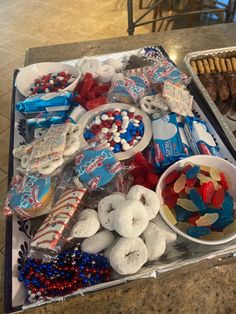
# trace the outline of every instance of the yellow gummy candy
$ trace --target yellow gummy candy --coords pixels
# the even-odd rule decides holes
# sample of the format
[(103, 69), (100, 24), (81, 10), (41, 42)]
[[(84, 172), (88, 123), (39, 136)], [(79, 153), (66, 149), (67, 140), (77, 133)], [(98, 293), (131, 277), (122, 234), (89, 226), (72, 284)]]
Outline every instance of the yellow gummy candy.
[(196, 225), (199, 226), (209, 226), (213, 224), (215, 222), (216, 222), (219, 217), (220, 216), (216, 213), (207, 213), (203, 216), (202, 216), (197, 220), (196, 221)]
[(193, 212), (195, 212), (200, 211), (198, 209), (191, 200), (187, 199), (179, 198), (177, 200), (177, 204), (187, 210)]
[(200, 183), (201, 185), (210, 181), (213, 182), (214, 186), (214, 189), (217, 190), (219, 186), (219, 184), (214, 180), (212, 178), (200, 173), (199, 174), (198, 172), (197, 177), (200, 181)]
[(224, 235), (224, 233), (222, 232), (216, 232), (212, 231), (210, 234), (199, 237), (199, 239), (204, 240), (214, 241), (215, 240), (219, 240), (223, 239)]
[(210, 170), (210, 174), (211, 178), (215, 181), (221, 181), (220, 171), (219, 170), (215, 168), (211, 168)]
[(224, 234), (227, 235), (232, 234), (230, 233), (235, 233), (236, 229), (236, 220), (230, 224), (223, 229)]
[(178, 222), (176, 226), (180, 231), (184, 232), (188, 231), (186, 230), (192, 227), (192, 225), (186, 222)]
[(175, 181), (174, 185), (173, 189), (174, 187), (174, 192), (177, 193), (178, 193), (183, 190), (183, 189), (185, 186), (186, 182), (186, 178), (185, 174), (181, 174), (181, 176)]
[(207, 171), (205, 172), (210, 172), (211, 167), (202, 165), (200, 165), (200, 170)]
[(162, 208), (164, 214), (167, 219), (172, 225), (176, 225), (177, 223), (176, 217), (174, 215), (170, 209), (167, 205), (163, 205)]

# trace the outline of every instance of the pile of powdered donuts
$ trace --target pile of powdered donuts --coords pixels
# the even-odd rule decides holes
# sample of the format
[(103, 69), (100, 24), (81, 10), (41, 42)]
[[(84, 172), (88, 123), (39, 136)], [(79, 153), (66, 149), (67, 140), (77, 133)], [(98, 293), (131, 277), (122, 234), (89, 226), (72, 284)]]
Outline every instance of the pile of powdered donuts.
[[(73, 91), (62, 90), (75, 80), (68, 72), (55, 72), (59, 75), (45, 73), (30, 84), (32, 95), (22, 99), (15, 104), (15, 119), (18, 131), (12, 152), (14, 159), (14, 173), (4, 205), (4, 215), (13, 215), (25, 223), (29, 219), (33, 227), (28, 251), (19, 255), (19, 280), (28, 292), (28, 302), (32, 303), (70, 294), (82, 288), (110, 281), (120, 276), (137, 274), (142, 268), (163, 261), (168, 250), (179, 238), (170, 225), (186, 225), (186, 234), (201, 238), (211, 215), (214, 219), (206, 231), (217, 238), (234, 225), (234, 203), (230, 191), (230, 180), (221, 168), (219, 172), (203, 166), (188, 165), (188, 173), (173, 172), (167, 178), (159, 196), (155, 190), (163, 173), (177, 161), (196, 155), (209, 155), (217, 159), (222, 154), (209, 129), (208, 123), (193, 114), (193, 97), (188, 90), (188, 76), (179, 70), (159, 47), (145, 47), (119, 58), (103, 57), (85, 57), (73, 63), (82, 74)], [(161, 208), (165, 209), (170, 222), (169, 227), (160, 214)], [(217, 203), (213, 211), (210, 207)], [(197, 168), (199, 173), (191, 169)]]

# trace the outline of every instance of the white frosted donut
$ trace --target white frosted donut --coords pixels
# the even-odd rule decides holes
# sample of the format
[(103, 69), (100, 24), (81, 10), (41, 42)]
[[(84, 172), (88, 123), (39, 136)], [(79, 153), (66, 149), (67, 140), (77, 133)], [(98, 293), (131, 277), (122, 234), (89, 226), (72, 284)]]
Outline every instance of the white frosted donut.
[(97, 59), (86, 57), (84, 57), (76, 63), (76, 67), (78, 67), (83, 75), (85, 75), (85, 73), (91, 73), (94, 79), (98, 77), (99, 68), (101, 67), (101, 62)]
[(149, 114), (151, 114), (158, 110), (159, 109), (167, 111), (169, 108), (164, 98), (158, 95), (153, 95), (155, 96), (147, 96), (143, 97), (140, 101), (140, 108), (145, 112)]
[(48, 130), (47, 128), (38, 128), (34, 130), (34, 138), (38, 139), (44, 137), (44, 136)]
[(147, 261), (147, 249), (142, 239), (138, 237), (139, 238), (121, 238), (113, 247), (110, 253), (110, 263), (113, 269), (117, 272), (122, 275), (133, 274), (137, 272)]
[(111, 194), (113, 195), (109, 195), (101, 199), (98, 204), (98, 215), (102, 226), (107, 229), (110, 230), (114, 230), (114, 221), (113, 223), (114, 218), (114, 214), (116, 206), (120, 203), (118, 202), (125, 200), (125, 198), (123, 195), (115, 194)]
[(159, 214), (151, 221), (151, 222), (155, 223), (162, 232), (164, 236), (166, 243), (168, 243), (176, 241), (177, 237), (177, 235), (165, 222)]
[(140, 201), (143, 204), (147, 211), (149, 218), (149, 220), (152, 220), (157, 214), (159, 210), (160, 206), (160, 201), (156, 193), (151, 190), (140, 185), (139, 185), (132, 186), (127, 195), (127, 199), (136, 200)]
[(112, 83), (118, 81), (119, 80), (123, 80), (124, 78), (124, 74), (122, 73), (115, 73), (112, 77), (111, 81)]
[(85, 238), (93, 236), (99, 229), (100, 225), (97, 212), (95, 210), (86, 208), (78, 216), (78, 218), (76, 223), (73, 227), (70, 237), (75, 238)]
[(72, 155), (78, 150), (80, 146), (80, 142), (79, 138), (75, 135), (71, 135), (67, 137), (65, 147), (63, 154), (64, 156), (68, 156)]
[(140, 201), (132, 200), (124, 200), (118, 202), (114, 215), (114, 225), (116, 232), (122, 236), (130, 238), (137, 237), (145, 230), (148, 224), (148, 214), (145, 208)]
[(103, 254), (109, 261), (110, 259), (110, 255), (111, 251), (114, 246), (122, 237), (118, 236), (116, 236), (114, 241), (110, 247), (109, 246), (106, 250), (105, 249)]
[(21, 158), (21, 166), (24, 170), (25, 169), (30, 165), (30, 155), (26, 154), (24, 154)]
[(115, 69), (110, 65), (106, 64), (104, 64), (99, 68), (98, 77), (99, 82), (103, 83), (107, 83), (111, 81), (112, 78), (115, 73)]
[(115, 239), (113, 233), (107, 230), (103, 230), (99, 232), (90, 237), (86, 238), (82, 243), (81, 245), (81, 249), (84, 253), (85, 252), (93, 254), (96, 254), (106, 249), (111, 246)]
[(116, 72), (121, 72), (123, 70), (124, 66), (124, 65), (121, 61), (111, 58), (106, 60), (105, 60), (103, 64), (107, 64), (111, 66), (115, 69)]
[(62, 165), (64, 160), (62, 159), (64, 158), (60, 158), (58, 159), (53, 161), (48, 164), (42, 165), (38, 167), (38, 172), (43, 175), (49, 175), (56, 169)]
[(79, 124), (71, 124), (70, 130), (69, 131), (67, 135), (77, 135), (75, 136), (79, 137), (81, 133), (81, 128)]
[(162, 232), (158, 227), (157, 225), (151, 222), (150, 222), (145, 230), (142, 234), (141, 237), (146, 245), (148, 254), (148, 261), (153, 261), (157, 259), (163, 255), (165, 251), (166, 247), (166, 244), (164, 236)]

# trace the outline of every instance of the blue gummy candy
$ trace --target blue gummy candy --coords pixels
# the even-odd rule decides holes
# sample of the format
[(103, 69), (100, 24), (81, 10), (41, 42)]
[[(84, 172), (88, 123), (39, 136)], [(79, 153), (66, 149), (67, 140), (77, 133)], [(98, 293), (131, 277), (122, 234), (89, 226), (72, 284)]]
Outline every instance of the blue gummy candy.
[(220, 218), (213, 224), (211, 225), (213, 226), (211, 226), (213, 230), (220, 231), (221, 231), (227, 226), (233, 222), (234, 220), (233, 218), (229, 219), (231, 218), (227, 219), (220, 219)]
[(233, 201), (233, 199), (231, 195), (227, 192), (225, 192), (225, 196), (222, 206), (223, 210), (227, 211), (228, 212), (232, 211), (234, 206)]
[(173, 208), (175, 208), (176, 218), (177, 221), (187, 221), (194, 213), (191, 212), (186, 210), (182, 207), (178, 205), (177, 205)]
[(211, 232), (210, 228), (203, 226), (194, 226), (190, 228), (189, 228), (186, 233), (190, 236), (196, 238), (201, 236), (210, 234)]
[(125, 137), (126, 141), (129, 142), (132, 140), (132, 135), (128, 133), (127, 134)]
[(114, 145), (114, 152), (116, 153), (121, 151), (121, 144), (118, 143)]
[(192, 201), (196, 206), (199, 210), (200, 212), (204, 212), (205, 208), (205, 205), (203, 201), (201, 196), (196, 189), (191, 189), (189, 193), (190, 198)]
[(195, 165), (186, 172), (186, 177), (189, 179), (195, 178), (197, 175), (200, 169), (200, 167)]

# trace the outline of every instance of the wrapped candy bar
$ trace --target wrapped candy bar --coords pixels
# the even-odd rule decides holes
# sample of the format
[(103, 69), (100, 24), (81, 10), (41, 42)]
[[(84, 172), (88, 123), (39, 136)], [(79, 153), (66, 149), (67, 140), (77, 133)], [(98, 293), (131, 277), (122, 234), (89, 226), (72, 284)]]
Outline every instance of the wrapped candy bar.
[(25, 100), (21, 101), (16, 104), (16, 110), (21, 112), (24, 113), (41, 112), (60, 111), (68, 110), (72, 104), (72, 92), (68, 92), (60, 93), (55, 92), (41, 95), (37, 95), (26, 98)]
[(79, 208), (82, 199), (86, 191), (85, 188), (75, 188), (71, 189), (66, 189), (61, 195), (59, 199), (55, 204), (52, 209), (50, 213), (44, 221), (34, 236), (30, 245), (30, 257), (47, 261), (60, 252), (65, 242), (66, 238), (70, 232), (73, 224), (73, 217)]
[(162, 117), (155, 118), (152, 122), (153, 135), (155, 156), (155, 164), (159, 171), (164, 169), (176, 161), (187, 156), (184, 151), (178, 127), (178, 125), (175, 113), (171, 113)]
[(188, 117), (188, 115), (185, 119), (184, 130), (187, 137), (189, 143), (194, 154), (198, 155), (199, 154), (218, 156), (220, 156), (219, 148), (217, 146), (212, 136), (208, 131), (206, 123), (202, 120), (198, 118), (194, 117)]

